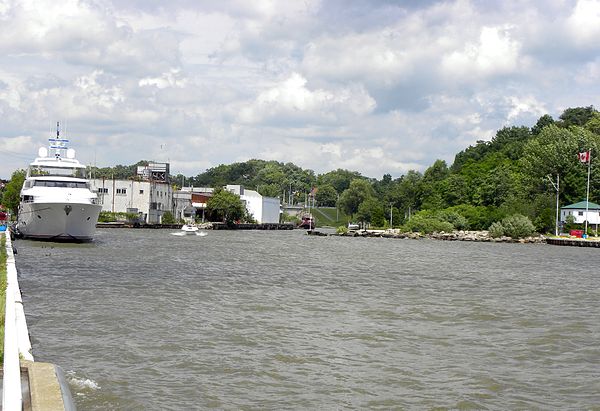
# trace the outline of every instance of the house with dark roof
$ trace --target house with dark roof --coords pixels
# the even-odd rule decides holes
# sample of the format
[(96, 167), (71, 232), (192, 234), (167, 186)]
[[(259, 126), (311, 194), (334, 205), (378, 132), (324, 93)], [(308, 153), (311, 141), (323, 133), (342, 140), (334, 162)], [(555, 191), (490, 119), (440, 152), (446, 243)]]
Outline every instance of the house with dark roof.
[(575, 217), (575, 223), (584, 223), (586, 219), (586, 204), (587, 206), (587, 218), (588, 224), (600, 224), (600, 205), (592, 202), (586, 203), (586, 201), (582, 201), (577, 203), (565, 206), (561, 208), (561, 221), (566, 222), (567, 216), (571, 215)]

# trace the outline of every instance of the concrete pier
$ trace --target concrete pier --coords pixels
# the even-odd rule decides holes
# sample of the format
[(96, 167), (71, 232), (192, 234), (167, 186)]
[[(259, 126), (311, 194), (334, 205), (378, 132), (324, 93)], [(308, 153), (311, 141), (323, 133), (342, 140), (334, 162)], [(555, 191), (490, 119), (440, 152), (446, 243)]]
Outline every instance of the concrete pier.
[(577, 238), (576, 239), (570, 238), (547, 238), (546, 240), (547, 244), (563, 246), (589, 247), (600, 248), (600, 241), (598, 240), (581, 239)]
[(53, 364), (34, 362), (18, 280), (12, 242), (9, 234), (2, 232), (0, 236), (6, 236), (5, 248), (7, 256), (6, 266), (7, 272), (4, 348), (4, 360), (2, 380), (2, 410), (12, 410), (19, 411), (24, 410), (39, 411), (62, 410), (67, 411), (76, 410), (68, 387), (59, 368)]

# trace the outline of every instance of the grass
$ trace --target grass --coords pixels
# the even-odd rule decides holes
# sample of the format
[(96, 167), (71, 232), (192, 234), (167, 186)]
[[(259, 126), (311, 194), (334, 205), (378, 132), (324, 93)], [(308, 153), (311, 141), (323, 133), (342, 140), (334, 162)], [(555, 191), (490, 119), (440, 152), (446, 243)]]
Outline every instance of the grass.
[(320, 227), (325, 226), (337, 227), (342, 226), (346, 226), (348, 221), (348, 217), (343, 213), (341, 211), (337, 212), (335, 207), (319, 207), (311, 209), (311, 212), (316, 219), (316, 225)]
[(3, 364), (4, 346), (4, 335), (5, 315), (6, 297), (7, 277), (6, 258), (7, 260), (6, 247), (6, 233), (3, 233), (0, 237), (0, 355)]

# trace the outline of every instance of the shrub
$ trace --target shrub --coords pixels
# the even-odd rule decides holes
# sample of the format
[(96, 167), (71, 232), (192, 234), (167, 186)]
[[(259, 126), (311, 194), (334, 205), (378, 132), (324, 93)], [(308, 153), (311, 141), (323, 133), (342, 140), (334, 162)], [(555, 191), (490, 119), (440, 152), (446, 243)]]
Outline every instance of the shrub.
[(175, 224), (176, 222), (176, 221), (171, 211), (165, 211), (162, 216), (162, 224)]
[(101, 211), (99, 215), (99, 217), (98, 221), (101, 222), (115, 222), (116, 220), (115, 214), (111, 212), (105, 211)]
[(439, 212), (437, 216), (440, 220), (448, 222), (452, 224), (456, 230), (467, 230), (469, 227), (469, 223), (467, 219), (462, 215), (454, 211), (444, 210)]
[(339, 226), (338, 228), (337, 226), (336, 232), (339, 234), (346, 234), (348, 232), (348, 228), (344, 226)]
[(427, 234), (434, 232), (449, 232), (453, 231), (454, 227), (452, 224), (446, 221), (442, 221), (436, 218), (431, 217), (423, 216), (417, 214), (408, 221), (404, 226), (406, 230), (415, 232), (419, 232)]
[(483, 230), (490, 226), (495, 221), (499, 220), (505, 216), (495, 207), (475, 206), (467, 204), (456, 206), (454, 206), (447, 209), (445, 211), (455, 212), (466, 218), (469, 228), (475, 230)]
[(513, 238), (521, 238), (525, 237), (530, 236), (535, 232), (535, 228), (533, 224), (529, 218), (519, 214), (514, 214), (514, 215), (507, 217), (502, 220), (502, 225), (504, 228), (505, 235), (509, 236)]
[(492, 238), (496, 238), (504, 236), (504, 228), (500, 222), (494, 222), (489, 228), (489, 234)]
[(494, 222), (489, 228), (490, 235), (495, 238), (504, 235), (513, 238), (523, 238), (532, 235), (535, 231), (535, 227), (529, 218), (519, 214), (515, 214), (503, 219), (502, 222)]

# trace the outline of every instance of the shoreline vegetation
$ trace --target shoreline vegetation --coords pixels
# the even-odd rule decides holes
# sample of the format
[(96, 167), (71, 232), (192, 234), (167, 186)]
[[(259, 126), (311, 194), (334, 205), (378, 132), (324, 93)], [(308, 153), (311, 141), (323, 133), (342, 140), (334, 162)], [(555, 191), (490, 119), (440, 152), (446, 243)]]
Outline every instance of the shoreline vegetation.
[(471, 231), (457, 230), (450, 232), (435, 232), (431, 233), (407, 232), (397, 229), (388, 229), (386, 230), (360, 230), (331, 234), (332, 236), (351, 237), (375, 237), (386, 238), (409, 239), (429, 239), (449, 241), (489, 242), (498, 243), (545, 243), (547, 236), (539, 235), (534, 235), (521, 238), (514, 238), (506, 236), (496, 237), (492, 237), (489, 232), (485, 230), (477, 231)]

